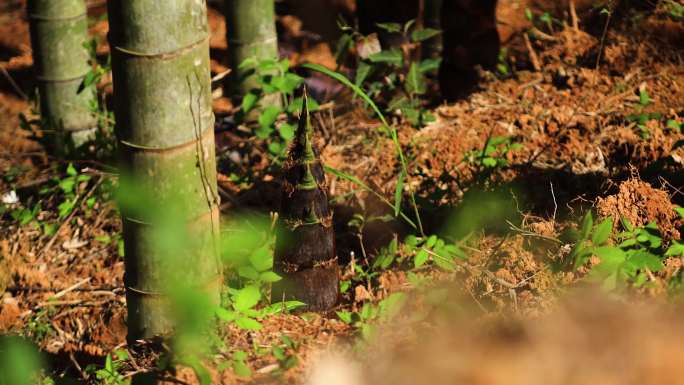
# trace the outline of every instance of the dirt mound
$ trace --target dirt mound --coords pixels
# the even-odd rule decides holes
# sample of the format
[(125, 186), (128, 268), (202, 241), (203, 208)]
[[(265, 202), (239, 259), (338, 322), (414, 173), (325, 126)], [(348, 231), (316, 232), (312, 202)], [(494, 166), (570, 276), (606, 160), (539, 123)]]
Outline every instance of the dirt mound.
[(654, 221), (657, 223), (664, 237), (669, 240), (680, 239), (680, 234), (676, 227), (682, 223), (677, 215), (666, 191), (654, 188), (650, 184), (633, 178), (621, 183), (617, 194), (598, 199), (597, 205), (598, 213), (605, 217), (612, 216), (616, 222), (620, 218), (624, 218), (630, 221), (634, 226), (642, 226)]

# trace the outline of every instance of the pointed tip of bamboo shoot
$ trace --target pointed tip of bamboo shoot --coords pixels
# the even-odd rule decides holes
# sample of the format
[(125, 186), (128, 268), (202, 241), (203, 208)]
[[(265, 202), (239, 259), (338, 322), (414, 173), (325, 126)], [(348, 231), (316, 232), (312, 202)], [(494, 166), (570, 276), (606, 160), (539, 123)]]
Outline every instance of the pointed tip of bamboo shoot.
[(306, 86), (304, 84), (303, 88), (302, 105), (302, 109), (300, 113), (297, 134), (297, 140), (302, 152), (302, 161), (309, 163), (315, 161), (315, 154), (313, 150), (313, 132), (308, 105), (308, 98)]

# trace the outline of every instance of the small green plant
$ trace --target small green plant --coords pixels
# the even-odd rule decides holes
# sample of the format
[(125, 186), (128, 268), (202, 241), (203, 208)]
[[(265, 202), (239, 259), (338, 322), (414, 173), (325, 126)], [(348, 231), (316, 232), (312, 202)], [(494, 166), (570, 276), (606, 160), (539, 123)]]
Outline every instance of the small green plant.
[(450, 271), (454, 269), (455, 265), (455, 258), (467, 259), (467, 255), (455, 244), (449, 244), (444, 240), (435, 235), (431, 235), (426, 237), (418, 237), (414, 235), (408, 235), (400, 246), (397, 239), (393, 239), (387, 247), (382, 249), (374, 261), (372, 266), (372, 270), (382, 270), (386, 269), (396, 262), (401, 264), (407, 261), (412, 261), (412, 268), (420, 268), (431, 261), (438, 267), (444, 270)]
[(673, 0), (666, 0), (664, 3), (665, 8), (668, 12), (668, 15), (672, 18), (679, 21), (684, 20), (684, 5)]
[(374, 323), (381, 322), (385, 322), (391, 319), (398, 314), (406, 300), (406, 295), (403, 293), (394, 293), (382, 300), (378, 304), (364, 303), (359, 312), (353, 312), (344, 310), (335, 312), (339, 319), (345, 323), (353, 326), (357, 329), (364, 340), (369, 340), (373, 335), (375, 331), (375, 327)]
[[(624, 218), (620, 220), (623, 231), (612, 237), (613, 223), (612, 217), (607, 218), (595, 226), (592, 215), (589, 211), (583, 219), (579, 232), (576, 233), (577, 243), (570, 253), (570, 257), (574, 262), (575, 269), (585, 265), (592, 255), (598, 257), (601, 261), (591, 268), (589, 278), (602, 282), (602, 287), (608, 290), (612, 290), (630, 285), (638, 288), (644, 286), (647, 282), (651, 273), (660, 271), (664, 268), (662, 258), (679, 255), (684, 252), (684, 246), (676, 241), (666, 249), (663, 248), (663, 241), (656, 223), (652, 222), (642, 227), (636, 227)], [(612, 245), (613, 238), (616, 242)]]
[(555, 33), (554, 24), (562, 27), (563, 23), (559, 20), (555, 18), (547, 11), (545, 11), (538, 15), (535, 15), (530, 8), (525, 8), (525, 17), (536, 27), (541, 29), (544, 28), (548, 31), (546, 32)]
[(508, 62), (508, 48), (504, 47), (500, 49), (500, 50), (497, 56), (497, 60), (496, 69), (498, 74), (502, 77), (507, 77), (511, 74), (511, 70), (510, 66)]
[(278, 362), (279, 370), (274, 373), (276, 376), (281, 374), (287, 370), (297, 366), (298, 360), (296, 354), (299, 349), (300, 345), (283, 333), (280, 337), (281, 344), (273, 344), (271, 352)]
[(25, 326), (26, 334), (31, 337), (33, 341), (39, 342), (55, 332), (50, 321), (53, 314), (50, 313), (50, 308), (43, 308), (32, 315)]
[(647, 126), (647, 123), (652, 120), (659, 120), (662, 118), (662, 114), (656, 112), (652, 113), (647, 113), (642, 111), (653, 102), (646, 88), (642, 86), (639, 90), (639, 102), (635, 113), (627, 116), (627, 121), (635, 123), (640, 135), (644, 140), (648, 140), (651, 134)]
[[(396, 23), (378, 23), (378, 27), (390, 33), (400, 34), (406, 43), (399, 48), (394, 48), (382, 50), (374, 35), (364, 36), (347, 25), (341, 26), (346, 35), (341, 40), (349, 48), (355, 41), (358, 51), (365, 51), (360, 57), (354, 82), (357, 87), (364, 87), (368, 95), (375, 99), (387, 100), (386, 111), (391, 112), (397, 112), (415, 127), (420, 127), (434, 120), (433, 116), (424, 108), (424, 99), (428, 92), (427, 76), (435, 73), (439, 66), (441, 60), (431, 58), (419, 60), (417, 55), (422, 42), (429, 40), (440, 34), (439, 30), (428, 28), (419, 29), (414, 26), (416, 20), (411, 20), (403, 25)], [(338, 47), (338, 51), (345, 51), (344, 47)], [(360, 49), (358, 47), (370, 47)]]
[(125, 377), (122, 373), (120, 373), (123, 363), (129, 359), (127, 350), (118, 350), (111, 354), (106, 355), (104, 367), (99, 367), (93, 364), (89, 365), (85, 368), (85, 372), (89, 374), (94, 374), (100, 385), (130, 385), (130, 380)]
[[(284, 157), (288, 146), (294, 137), (296, 127), (294, 126), (295, 113), (301, 110), (303, 101), (302, 97), (294, 97), (295, 92), (303, 83), (303, 78), (290, 71), (290, 65), (289, 60), (285, 59), (279, 61), (271, 60), (256, 61), (256, 59), (248, 59), (239, 66), (248, 70), (247, 76), (254, 75), (258, 85), (243, 97), (239, 114), (239, 119), (243, 119), (255, 110), (259, 109), (258, 120), (258, 127), (253, 131), (257, 138), (268, 141), (268, 151), (277, 159)], [(270, 105), (262, 106), (264, 100), (268, 95), (280, 94), (283, 107), (276, 105)], [(310, 111), (317, 111), (321, 107), (310, 97), (308, 107)], [(285, 119), (279, 119), (284, 113)]]
[(220, 320), (233, 323), (240, 328), (246, 330), (259, 330), (262, 326), (259, 319), (281, 312), (286, 312), (305, 305), (297, 301), (287, 301), (270, 304), (261, 308), (256, 308), (259, 303), (266, 300), (270, 297), (267, 292), (271, 283), (278, 281), (282, 278), (272, 271), (274, 242), (273, 225), (262, 218), (251, 218), (243, 217), (225, 225), (227, 230), (222, 239), (222, 253), (225, 264), (233, 271), (237, 273), (230, 279), (224, 297), (223, 306), (215, 309), (215, 313)]
[(513, 142), (512, 138), (504, 136), (496, 136), (488, 138), (482, 150), (473, 150), (466, 153), (464, 160), (469, 163), (474, 164), (484, 169), (491, 169), (504, 167), (508, 165), (507, 155), (512, 151), (519, 150), (523, 148), (522, 144)]

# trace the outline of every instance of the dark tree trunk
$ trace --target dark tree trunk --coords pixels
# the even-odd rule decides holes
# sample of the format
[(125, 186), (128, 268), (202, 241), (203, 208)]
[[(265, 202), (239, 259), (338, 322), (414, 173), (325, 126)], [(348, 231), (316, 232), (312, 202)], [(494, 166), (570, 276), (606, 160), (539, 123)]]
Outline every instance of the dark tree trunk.
[(328, 309), (336, 304), (339, 291), (339, 269), (336, 256), (332, 217), (332, 213), (329, 209), (323, 167), (313, 144), (312, 130), (305, 91), (303, 106), (296, 137), (285, 165), (280, 225), (276, 245), (274, 261), (274, 270), (284, 278), (272, 287), (272, 301), (291, 300), (298, 300), (307, 304), (306, 309), (312, 311)]
[(487, 69), (493, 68), (497, 63), (500, 44), (496, 21), (496, 0), (443, 0), (441, 16), (443, 53), (439, 76), (441, 94), (444, 99), (451, 101), (467, 96), (478, 83), (477, 64)]

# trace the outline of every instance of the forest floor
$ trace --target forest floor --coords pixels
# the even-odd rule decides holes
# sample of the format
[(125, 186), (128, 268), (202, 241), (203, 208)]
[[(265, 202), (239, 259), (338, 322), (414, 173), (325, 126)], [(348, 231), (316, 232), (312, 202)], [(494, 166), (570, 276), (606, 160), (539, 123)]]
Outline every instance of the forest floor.
[[(655, 221), (659, 230), (648, 232), (661, 240), (660, 251), (679, 241), (684, 220), (675, 208), (684, 206), (684, 25), (656, 13), (613, 22), (603, 39), (566, 24), (530, 45), (509, 48), (519, 58), (536, 57), (540, 70), (519, 70), (506, 77), (486, 72), (479, 88), (463, 101), (433, 107), (435, 121), (418, 129), (393, 116), (411, 175), (403, 190), (415, 192), (426, 232), (455, 243), (465, 255), (447, 269), (438, 268), (433, 240), (427, 248), (429, 263), (417, 263), (405, 240), (412, 230), (398, 222), (371, 219), (393, 214), (393, 209), (349, 180), (327, 174), (345, 290), (338, 308), (326, 313), (278, 314), (262, 318), (259, 331), (246, 331), (229, 322), (218, 333), (226, 345), (204, 361), (214, 383), (302, 383), (306, 377), (313, 384), (451, 383), (494, 384), (666, 384), (684, 383), (680, 372), (684, 357), (683, 312), (678, 309), (683, 263), (681, 252), (659, 255), (662, 268), (642, 269), (643, 276), (626, 278), (620, 299), (589, 293), (593, 268), (602, 261), (595, 255), (574, 270), (568, 259), (577, 240), (567, 236), (573, 228), (582, 230), (582, 217), (593, 210), (597, 227), (588, 226), (591, 238), (605, 218), (615, 218), (611, 232), (625, 231), (617, 219), (624, 218), (639, 229)], [(121, 222), (108, 186), (115, 183), (116, 171), (103, 160), (71, 160), (77, 174), (67, 172), (68, 163), (52, 157), (21, 125), (20, 114), (34, 117), (30, 98), (32, 64), (28, 28), (22, 9), (8, 7), (0, 13), (0, 190), (3, 200), (0, 224), (0, 334), (21, 334), (33, 340), (45, 355), (51, 376), (101, 384), (87, 365), (103, 368), (106, 356), (114, 354), (116, 372), (128, 378), (156, 367), (155, 357), (135, 352), (124, 358), (113, 353), (126, 349), (126, 304), (123, 285), (124, 262), (120, 252)], [(400, 167), (392, 143), (360, 102), (347, 96), (315, 114), (322, 163), (359, 179), (392, 202)], [(225, 202), (221, 209), (227, 224), (241, 213), (278, 211), (280, 184), (263, 141), (238, 130), (221, 130), (216, 133), (220, 185)], [(210, 10), (212, 75), (224, 72), (225, 26), (219, 12)], [(99, 38), (98, 55), (108, 54), (101, 6), (92, 8), (91, 33)], [(386, 323), (377, 304), (390, 304), (393, 293), (402, 293), (403, 309)], [(180, 365), (168, 377), (168, 383), (199, 383), (192, 369)], [(319, 47), (293, 58), (329, 64), (331, 56)], [(232, 110), (230, 102), (217, 91), (213, 107), (221, 118)], [(385, 269), (370, 269), (373, 262), (390, 254), (398, 261)], [(368, 341), (359, 336), (370, 324), (383, 324)], [(59, 206), (70, 199), (76, 208), (60, 217)], [(483, 151), (493, 157), (496, 167), (476, 160)], [(74, 180), (71, 195), (59, 187), (64, 180)], [(241, 377), (235, 363), (247, 366), (253, 374)], [(361, 230), (349, 224), (354, 219), (366, 223)]]

